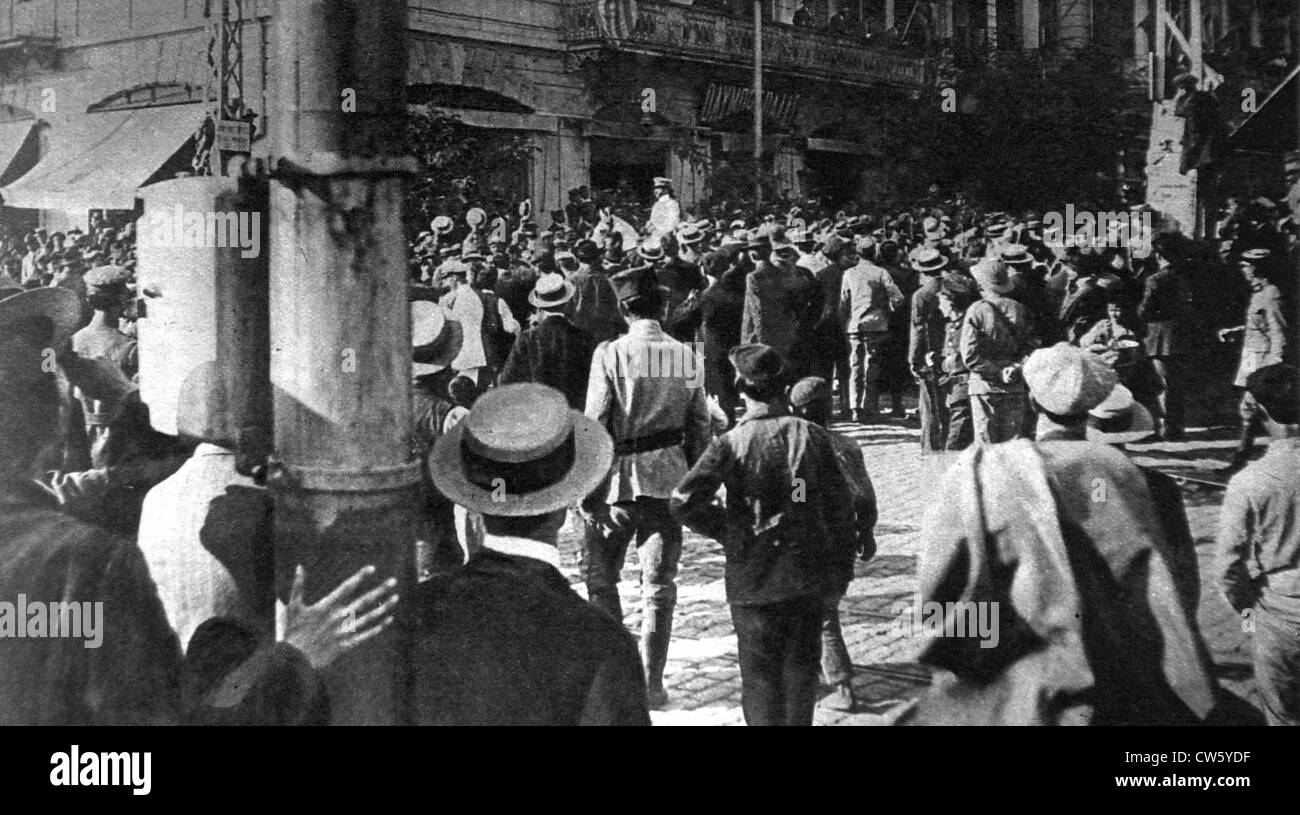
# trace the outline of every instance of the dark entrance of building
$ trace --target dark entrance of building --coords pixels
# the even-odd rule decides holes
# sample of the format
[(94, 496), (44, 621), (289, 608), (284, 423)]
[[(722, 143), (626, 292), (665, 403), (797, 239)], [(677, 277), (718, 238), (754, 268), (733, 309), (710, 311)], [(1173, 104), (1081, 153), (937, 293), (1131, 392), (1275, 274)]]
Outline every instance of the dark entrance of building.
[(667, 146), (662, 142), (595, 137), (591, 141), (591, 161), (590, 168), (591, 188), (593, 192), (616, 191), (620, 198), (633, 198), (643, 203), (651, 201), (653, 178), (665, 175), (668, 161)]
[(866, 156), (847, 153), (809, 149), (805, 155), (805, 164), (807, 169), (806, 190), (810, 197), (817, 198), (832, 206), (840, 206), (856, 199), (861, 181), (862, 174), (866, 167)]

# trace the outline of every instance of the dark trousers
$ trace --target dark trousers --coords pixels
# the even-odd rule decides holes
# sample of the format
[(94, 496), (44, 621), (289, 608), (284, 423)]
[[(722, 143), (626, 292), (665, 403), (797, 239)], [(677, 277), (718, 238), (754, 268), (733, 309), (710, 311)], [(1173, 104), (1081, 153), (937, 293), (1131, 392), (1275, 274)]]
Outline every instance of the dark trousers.
[(944, 449), (948, 451), (959, 451), (964, 450), (973, 444), (974, 438), (970, 401), (966, 398), (951, 403), (947, 406), (949, 413), (949, 421), (948, 434)]
[(614, 528), (605, 532), (587, 526), (579, 569), (587, 586), (590, 602), (622, 622), (623, 616), (618, 587), (629, 544), (635, 540), (641, 572), (641, 587), (644, 606), (643, 629), (654, 625), (653, 611), (665, 608), (670, 615), (676, 603), (676, 578), (683, 540), (682, 526), (669, 512), (667, 499), (643, 496), (633, 501), (610, 505), (610, 514)]
[(774, 604), (752, 606), (731, 605), (731, 613), (737, 636), (739, 662), (742, 684), (742, 708), (748, 726), (810, 726), (813, 720), (820, 669), (820, 655), (824, 606), (822, 597), (798, 597)]
[(921, 449), (923, 453), (943, 452), (948, 429), (949, 418), (943, 391), (933, 374), (926, 374), (919, 379), (919, 414), (921, 426)]
[(843, 595), (834, 595), (824, 598), (824, 618), (822, 626), (821, 669), (826, 682), (831, 686), (853, 679), (853, 666), (843, 636), (838, 607)]

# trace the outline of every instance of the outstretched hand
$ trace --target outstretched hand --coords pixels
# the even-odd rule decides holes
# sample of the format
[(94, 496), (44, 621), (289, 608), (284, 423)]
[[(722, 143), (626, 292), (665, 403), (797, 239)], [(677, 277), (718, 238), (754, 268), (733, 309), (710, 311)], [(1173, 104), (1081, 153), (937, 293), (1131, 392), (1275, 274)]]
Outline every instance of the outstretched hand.
[(291, 590), (282, 640), (298, 649), (315, 669), (323, 669), (340, 656), (383, 632), (394, 620), (392, 612), (399, 599), (396, 593), (397, 580), (392, 577), (358, 597), (364, 581), (375, 573), (375, 566), (366, 566), (344, 581), (314, 605), (305, 604), (305, 568), (298, 564)]

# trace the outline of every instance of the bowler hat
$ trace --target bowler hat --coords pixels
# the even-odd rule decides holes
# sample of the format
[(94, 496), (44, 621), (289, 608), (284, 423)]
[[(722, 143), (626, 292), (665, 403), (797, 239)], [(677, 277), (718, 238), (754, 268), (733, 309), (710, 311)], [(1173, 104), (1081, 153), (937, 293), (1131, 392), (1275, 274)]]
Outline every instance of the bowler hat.
[(562, 393), (541, 384), (525, 383), (497, 387), (479, 398), (463, 420), (440, 437), (428, 459), (431, 480), (442, 495), (467, 509), (487, 515), (513, 517), (541, 515), (578, 504), (605, 480), (613, 461), (613, 441), (603, 427), (580, 412), (570, 409)]

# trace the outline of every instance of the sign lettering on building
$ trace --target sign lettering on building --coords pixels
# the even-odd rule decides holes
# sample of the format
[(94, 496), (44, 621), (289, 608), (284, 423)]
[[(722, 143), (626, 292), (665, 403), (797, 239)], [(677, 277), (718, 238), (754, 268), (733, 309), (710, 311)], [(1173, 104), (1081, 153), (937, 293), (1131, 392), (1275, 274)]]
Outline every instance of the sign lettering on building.
[(251, 128), (248, 123), (235, 121), (218, 121), (216, 135), (216, 145), (219, 150), (233, 152), (251, 152)]
[[(715, 83), (711, 83), (707, 89), (700, 113), (699, 120), (701, 124), (713, 123), (743, 111), (752, 111), (754, 106), (752, 88), (741, 86)], [(763, 94), (762, 107), (765, 117), (777, 123), (785, 125), (792, 123), (798, 109), (799, 99), (798, 94), (768, 91)]]

